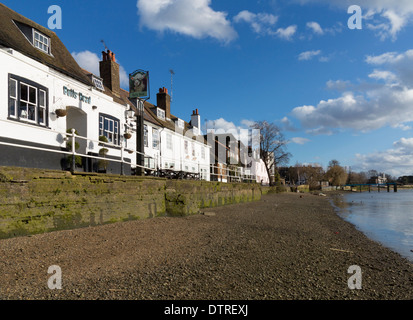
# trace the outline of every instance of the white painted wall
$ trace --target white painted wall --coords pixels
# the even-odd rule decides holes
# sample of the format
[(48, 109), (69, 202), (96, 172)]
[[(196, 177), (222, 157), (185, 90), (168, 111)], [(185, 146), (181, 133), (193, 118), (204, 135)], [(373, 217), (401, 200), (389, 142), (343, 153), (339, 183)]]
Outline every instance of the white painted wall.
[[(148, 127), (148, 147), (145, 147), (145, 154), (154, 158), (155, 164), (156, 162), (155, 168), (166, 169), (172, 169), (176, 171), (184, 171), (196, 173), (201, 173), (203, 179), (209, 181), (210, 179), (210, 147), (201, 142), (202, 135), (198, 137), (199, 141), (194, 141), (189, 133), (185, 136), (177, 130), (173, 131), (167, 128), (162, 128), (153, 124), (150, 122), (145, 121), (145, 123)], [(159, 150), (153, 148), (153, 128), (158, 129), (160, 138), (160, 145)], [(188, 154), (185, 153), (185, 140), (188, 144)]]
[[(87, 123), (86, 127), (79, 130), (84, 134), (86, 129), (88, 141), (84, 143), (85, 151), (96, 153), (102, 148), (98, 146), (99, 134), (99, 113), (107, 114), (119, 119), (121, 139), (123, 139), (124, 127), (126, 120), (126, 106), (114, 102), (112, 98), (59, 72), (23, 55), (16, 51), (0, 48), (0, 95), (1, 99), (0, 106), (0, 136), (15, 139), (58, 147), (64, 147), (66, 143), (63, 139), (65, 133), (68, 128), (67, 124), (73, 125), (76, 119), (56, 118), (55, 109), (70, 107), (79, 111), (84, 115)], [(9, 73), (30, 80), (48, 88), (49, 128), (44, 128), (18, 121), (8, 120), (8, 77)], [(86, 103), (74, 98), (64, 95), (63, 87), (66, 87), (91, 98), (91, 104)], [(131, 149), (136, 150), (136, 136), (127, 142)], [(110, 149), (109, 155), (120, 157), (121, 153), (119, 149)], [(132, 163), (136, 164), (136, 156), (126, 153), (123, 157), (131, 159)], [(76, 113), (78, 117), (81, 113)]]

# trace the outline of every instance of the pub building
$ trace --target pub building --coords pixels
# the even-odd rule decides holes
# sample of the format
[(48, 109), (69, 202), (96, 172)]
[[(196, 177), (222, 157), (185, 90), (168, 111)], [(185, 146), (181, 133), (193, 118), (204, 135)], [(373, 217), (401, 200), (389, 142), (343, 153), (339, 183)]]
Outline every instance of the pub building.
[[(119, 66), (116, 62), (115, 54), (108, 50), (103, 52), (99, 76), (90, 73), (79, 66), (70, 53), (54, 32), (24, 17), (0, 3), (0, 98), (0, 166), (17, 166), (21, 167), (65, 170), (75, 163), (76, 171), (117, 173), (131, 174), (136, 164), (136, 109), (129, 99), (129, 93), (120, 89)], [(73, 148), (71, 129), (75, 129), (76, 138), (74, 146), (77, 155), (76, 162), (70, 154)], [(103, 161), (96, 158), (103, 158), (109, 161)], [(119, 161), (124, 158), (124, 165)]]
[[(99, 76), (81, 68), (54, 32), (17, 13), (0, 3), (0, 98), (3, 102), (0, 106), (0, 166), (8, 166), (101, 173), (151, 175), (173, 178), (216, 180), (216, 174), (211, 154), (212, 147), (201, 131), (201, 117), (198, 109), (193, 110), (188, 122), (172, 114), (171, 98), (166, 88), (160, 88), (156, 96), (157, 105), (152, 104), (130, 85), (130, 93), (120, 87), (120, 68), (114, 53), (107, 49), (103, 52), (99, 67)], [(138, 83), (134, 77), (139, 78), (139, 71), (130, 75), (130, 82)], [(145, 87), (149, 97), (148, 78)], [(245, 167), (242, 172), (252, 171)], [(259, 182), (264, 181), (255, 174)]]

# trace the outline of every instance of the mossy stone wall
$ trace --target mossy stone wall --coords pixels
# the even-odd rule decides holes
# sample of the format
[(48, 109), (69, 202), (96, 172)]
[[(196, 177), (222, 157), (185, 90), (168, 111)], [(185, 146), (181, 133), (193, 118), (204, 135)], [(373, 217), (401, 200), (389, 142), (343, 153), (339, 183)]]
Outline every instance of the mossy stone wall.
[(212, 207), (235, 203), (254, 201), (261, 199), (261, 187), (257, 184), (225, 184), (217, 182), (167, 180), (156, 178), (93, 174), (77, 174), (73, 175), (69, 172), (5, 167), (0, 167), (0, 238), (31, 235), (59, 230), (71, 229), (132, 220), (152, 218), (165, 215), (180, 216), (195, 214), (199, 213), (202, 208)]

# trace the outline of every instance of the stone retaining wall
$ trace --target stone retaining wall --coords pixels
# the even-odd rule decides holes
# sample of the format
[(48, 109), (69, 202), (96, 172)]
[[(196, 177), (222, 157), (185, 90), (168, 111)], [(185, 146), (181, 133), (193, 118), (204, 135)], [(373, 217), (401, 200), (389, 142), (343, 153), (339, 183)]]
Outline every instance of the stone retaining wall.
[(260, 200), (262, 192), (260, 184), (228, 184), (217, 182), (193, 181), (181, 181), (156, 178), (93, 174), (77, 174), (73, 175), (69, 172), (5, 167), (0, 167), (0, 238), (31, 235), (59, 230), (71, 229), (132, 220), (152, 218), (165, 215), (178, 216), (197, 214), (203, 208), (219, 206), (236, 203)]

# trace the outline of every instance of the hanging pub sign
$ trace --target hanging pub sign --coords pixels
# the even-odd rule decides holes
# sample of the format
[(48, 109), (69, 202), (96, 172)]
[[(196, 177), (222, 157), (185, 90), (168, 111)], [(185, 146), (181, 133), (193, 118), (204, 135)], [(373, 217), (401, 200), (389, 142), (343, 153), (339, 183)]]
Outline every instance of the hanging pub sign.
[(149, 71), (138, 70), (129, 75), (130, 99), (131, 98), (141, 98), (148, 97), (149, 95)]

